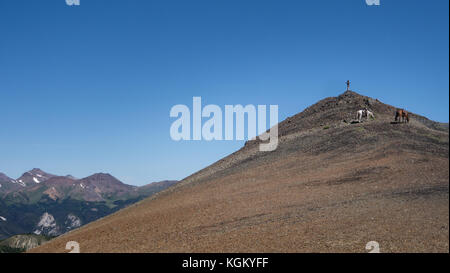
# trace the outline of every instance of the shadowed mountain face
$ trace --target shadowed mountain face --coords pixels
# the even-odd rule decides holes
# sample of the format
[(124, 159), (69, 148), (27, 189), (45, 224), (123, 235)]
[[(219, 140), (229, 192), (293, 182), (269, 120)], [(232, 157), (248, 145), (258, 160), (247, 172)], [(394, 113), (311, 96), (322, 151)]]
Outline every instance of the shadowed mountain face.
[[(279, 146), (274, 152), (260, 152), (256, 141), (250, 141), (241, 149), (206, 168), (186, 178), (176, 185), (136, 204), (32, 250), (34, 252), (65, 252), (66, 241), (78, 241), (83, 252), (365, 252), (366, 243), (373, 240), (379, 243), (381, 252), (449, 252), (449, 177), (448, 156), (449, 148), (448, 125), (434, 122), (413, 113), (409, 124), (393, 124), (395, 108), (353, 92), (346, 92), (340, 96), (325, 99), (279, 124)], [(376, 118), (353, 124), (352, 120), (356, 118), (356, 111), (366, 107), (373, 111)]]
[(13, 179), (0, 174), (0, 240), (18, 234), (34, 233), (40, 235), (56, 236), (81, 226), (94, 220), (98, 219), (147, 197), (176, 183), (176, 181), (166, 181), (147, 185), (142, 187), (138, 187), (125, 184), (109, 174), (100, 173), (81, 179), (77, 179), (71, 176), (58, 176), (46, 173), (38, 168), (24, 173), (19, 179)]

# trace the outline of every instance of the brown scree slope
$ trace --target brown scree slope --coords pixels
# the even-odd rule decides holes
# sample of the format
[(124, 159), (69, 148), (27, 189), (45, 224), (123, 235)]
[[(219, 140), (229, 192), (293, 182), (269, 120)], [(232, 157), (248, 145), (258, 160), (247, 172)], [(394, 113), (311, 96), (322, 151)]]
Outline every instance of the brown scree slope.
[[(185, 179), (177, 185), (125, 209), (59, 237), (30, 252), (66, 252), (65, 245), (68, 241), (79, 241), (81, 252), (366, 252), (365, 246), (368, 241), (378, 241), (381, 252), (449, 252), (449, 147), (448, 124), (440, 124), (414, 114), (409, 124), (391, 124), (395, 108), (353, 92), (346, 92), (340, 96), (324, 99), (300, 113), (281, 122), (279, 126), (280, 142), (278, 149), (272, 152), (259, 152), (256, 141), (250, 141), (240, 150)], [(349, 122), (363, 106), (374, 111), (376, 119), (355, 124)]]

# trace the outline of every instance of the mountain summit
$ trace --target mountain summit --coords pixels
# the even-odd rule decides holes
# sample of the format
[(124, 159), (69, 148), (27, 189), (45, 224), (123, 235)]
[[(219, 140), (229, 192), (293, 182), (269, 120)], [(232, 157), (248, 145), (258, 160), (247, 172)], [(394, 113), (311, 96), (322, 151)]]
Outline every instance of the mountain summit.
[[(449, 145), (448, 124), (437, 123), (412, 113), (409, 123), (393, 123), (395, 107), (349, 91), (338, 96), (324, 99), (279, 124), (279, 146), (273, 152), (260, 152), (256, 141), (249, 141), (243, 148), (186, 178), (176, 185), (137, 204), (68, 234), (62, 239), (57, 238), (31, 252), (65, 252), (66, 241), (77, 241), (86, 252), (351, 252), (366, 252), (365, 246), (370, 241), (378, 242), (383, 252), (449, 252)], [(374, 112), (375, 117), (355, 123), (356, 111), (366, 107)]]
[(0, 172), (0, 193), (9, 191), (16, 190), (21, 187), (18, 185), (17, 185), (15, 180)]
[(23, 186), (28, 186), (41, 183), (53, 177), (55, 177), (55, 175), (47, 173), (38, 168), (33, 168), (32, 170), (25, 172), (22, 176), (15, 180), (17, 181), (15, 182)]
[[(279, 123), (279, 135), (283, 136), (298, 132), (304, 132), (313, 129), (321, 129), (325, 126), (329, 128), (340, 128), (345, 126), (352, 121), (356, 119), (357, 111), (363, 109), (367, 109), (375, 113), (375, 121), (382, 122), (387, 124), (394, 121), (395, 112), (397, 108), (387, 104), (383, 103), (377, 99), (361, 95), (353, 91), (347, 91), (338, 96), (326, 98), (307, 108), (303, 111)], [(448, 132), (448, 124), (441, 123), (432, 121), (422, 116), (410, 112), (412, 123), (417, 126), (425, 126), (429, 128)]]

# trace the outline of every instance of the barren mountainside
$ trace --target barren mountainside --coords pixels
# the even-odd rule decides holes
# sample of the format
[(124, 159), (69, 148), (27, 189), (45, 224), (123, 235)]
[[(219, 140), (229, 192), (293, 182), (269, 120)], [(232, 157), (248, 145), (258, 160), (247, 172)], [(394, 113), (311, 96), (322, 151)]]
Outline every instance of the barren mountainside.
[[(409, 123), (393, 123), (395, 107), (350, 91), (337, 97), (328, 98), (279, 123), (279, 146), (274, 152), (259, 152), (258, 141), (249, 141), (243, 148), (186, 178), (176, 185), (122, 210), (57, 238), (31, 251), (36, 252), (64, 252), (67, 241), (78, 241), (82, 252), (366, 252), (366, 243), (373, 240), (379, 243), (381, 252), (449, 252), (449, 146), (448, 125), (431, 121), (413, 113)], [(366, 119), (361, 123), (353, 123), (357, 110), (367, 108), (375, 113), (375, 119)]]

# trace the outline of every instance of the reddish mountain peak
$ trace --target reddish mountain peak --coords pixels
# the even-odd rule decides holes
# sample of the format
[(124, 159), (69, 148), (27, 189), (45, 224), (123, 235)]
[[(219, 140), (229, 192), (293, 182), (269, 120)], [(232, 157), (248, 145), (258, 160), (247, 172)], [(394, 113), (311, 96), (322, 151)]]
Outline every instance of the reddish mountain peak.
[(28, 185), (32, 185), (37, 183), (41, 183), (51, 178), (56, 176), (57, 175), (50, 174), (45, 172), (38, 168), (33, 168), (33, 169), (22, 174), (22, 176), (17, 179), (18, 183), (25, 186)]
[(22, 186), (18, 184), (15, 180), (9, 177), (5, 174), (4, 173), (0, 173), (0, 193), (3, 193), (20, 189)]
[(38, 168), (33, 168), (33, 169), (25, 173), (35, 174), (33, 175), (39, 175), (49, 177), (57, 176), (52, 174), (51, 174), (44, 171)]
[(121, 181), (120, 181), (116, 178), (110, 174), (108, 173), (96, 173), (92, 175), (82, 179), (82, 180), (99, 181), (117, 182), (122, 183)]
[(85, 185), (91, 185), (96, 187), (102, 190), (111, 189), (124, 189), (122, 190), (133, 188), (133, 186), (127, 185), (122, 182), (110, 174), (108, 173), (95, 173), (95, 174), (79, 180), (81, 182)]
[(5, 174), (1, 172), (0, 173), (0, 182), (10, 182), (12, 179)]

